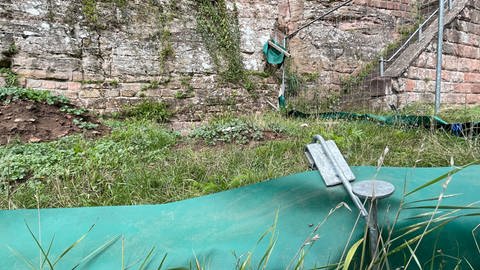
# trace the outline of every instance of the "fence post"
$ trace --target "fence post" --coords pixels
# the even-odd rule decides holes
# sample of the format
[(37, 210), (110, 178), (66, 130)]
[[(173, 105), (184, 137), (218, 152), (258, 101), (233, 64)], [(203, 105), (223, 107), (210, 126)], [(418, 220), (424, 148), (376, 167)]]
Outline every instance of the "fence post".
[(436, 76), (435, 99), (435, 107), (434, 114), (436, 115), (439, 113), (441, 101), (440, 102), (441, 97), (441, 93), (442, 71), (442, 63), (443, 49), (444, 15), (444, 0), (439, 0), (439, 4), (438, 25), (438, 30), (437, 53), (437, 57)]
[(383, 77), (384, 75), (384, 60), (383, 56), (381, 56), (380, 61), (380, 76)]

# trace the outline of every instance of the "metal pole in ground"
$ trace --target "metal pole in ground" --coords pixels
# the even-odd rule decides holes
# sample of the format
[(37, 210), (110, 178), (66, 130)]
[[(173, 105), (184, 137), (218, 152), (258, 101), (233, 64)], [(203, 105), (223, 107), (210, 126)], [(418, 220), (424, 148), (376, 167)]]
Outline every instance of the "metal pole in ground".
[(434, 114), (436, 115), (439, 113), (441, 101), (441, 85), (442, 77), (441, 79), (442, 71), (442, 59), (443, 47), (444, 13), (444, 0), (439, 0), (438, 30), (437, 53), (436, 79), (435, 96), (435, 107)]

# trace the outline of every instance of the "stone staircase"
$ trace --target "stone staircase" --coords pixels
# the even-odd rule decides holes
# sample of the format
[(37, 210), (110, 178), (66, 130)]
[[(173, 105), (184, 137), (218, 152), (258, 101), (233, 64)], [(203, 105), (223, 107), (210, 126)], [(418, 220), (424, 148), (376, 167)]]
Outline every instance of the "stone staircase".
[[(425, 53), (428, 49), (430, 58), (436, 53), (432, 52), (432, 48), (436, 48), (436, 39), (438, 32), (438, 14), (434, 19), (423, 27), (421, 36), (414, 39), (404, 46), (398, 54), (385, 68), (383, 76), (380, 76), (380, 66), (373, 72), (361, 83), (357, 87), (353, 92), (343, 94), (340, 102), (340, 106), (343, 110), (348, 109), (368, 108), (369, 109), (384, 109), (394, 105), (398, 107), (405, 105), (405, 92), (419, 92), (434, 89), (419, 89), (421, 84), (416, 82), (421, 78), (415, 78), (415, 86), (418, 89), (412, 89), (411, 82), (412, 76), (411, 67), (416, 65), (419, 60), (430, 63), (425, 72), (423, 80), (435, 80), (435, 76), (432, 76), (431, 67), (431, 62), (436, 63), (436, 59), (426, 59)], [(472, 21), (480, 30), (480, 1), (476, 0), (453, 0), (452, 7), (445, 10), (444, 24), (445, 28), (444, 39), (447, 44), (456, 44), (457, 40), (452, 40), (445, 33), (452, 30), (458, 30), (454, 22), (462, 18), (467, 21)], [(480, 63), (480, 48), (477, 48), (477, 56), (473, 55), (472, 61), (475, 57)], [(472, 71), (480, 76), (480, 71), (473, 69)], [(454, 50), (453, 56), (457, 55), (459, 50)], [(426, 1), (425, 5), (431, 5), (431, 1)], [(426, 102), (433, 102), (432, 99)], [(444, 55), (448, 46), (444, 50)], [(472, 64), (475, 68), (476, 63)], [(469, 16), (473, 18), (464, 18)]]

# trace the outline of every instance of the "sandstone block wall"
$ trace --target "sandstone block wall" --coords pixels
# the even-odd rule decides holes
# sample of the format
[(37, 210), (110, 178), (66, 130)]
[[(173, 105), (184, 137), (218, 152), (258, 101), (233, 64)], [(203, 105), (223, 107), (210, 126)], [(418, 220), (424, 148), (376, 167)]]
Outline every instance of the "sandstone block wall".
[[(65, 95), (81, 105), (100, 111), (114, 111), (129, 103), (134, 103), (146, 98), (161, 100), (170, 103), (180, 121), (194, 121), (225, 110), (242, 111), (257, 111), (266, 109), (266, 100), (275, 101), (278, 89), (275, 78), (251, 77), (257, 87), (251, 92), (239, 86), (221, 83), (210, 56), (206, 49), (198, 32), (193, 8), (195, 1), (160, 0), (156, 1), (128, 1), (124, 4), (120, 1), (5, 0), (0, 2), (0, 52), (6, 52), (13, 45), (16, 49), (15, 55), (2, 57), (13, 71), (19, 75), (21, 85), (37, 89), (46, 89)], [(239, 12), (239, 25), (242, 33), (241, 52), (246, 69), (263, 71), (264, 60), (260, 48), (268, 39), (277, 15), (276, 1), (237, 1)], [(84, 3), (94, 3), (93, 10)]]
[[(480, 2), (476, 1), (470, 1), (462, 12), (456, 17), (458, 18), (446, 27), (444, 34), (444, 41), (442, 70), (442, 85), (441, 100), (442, 104), (451, 105), (465, 105), (480, 104)], [(398, 93), (398, 102), (400, 106), (418, 101), (429, 102), (434, 102), (436, 67), (436, 52), (437, 42), (435, 40), (426, 48), (401, 77), (396, 80), (394, 91)]]
[[(416, 1), (406, 0), (399, 1), (391, 0), (355, 0), (352, 5), (347, 6), (323, 20), (316, 22), (293, 38), (290, 43), (290, 47), (292, 54), (292, 70), (298, 74), (316, 78), (308, 81), (307, 86), (310, 92), (339, 93), (343, 79), (348, 76), (358, 74), (366, 64), (376, 58), (385, 47), (399, 39), (399, 30), (404, 27), (414, 22), (416, 12), (415, 5)], [(303, 5), (303, 17), (298, 24), (302, 25), (327, 10), (339, 4), (339, 1), (305, 1)]]
[[(267, 102), (276, 103), (280, 77), (278, 71), (268, 78), (251, 76), (256, 86), (254, 92), (237, 85), (223, 83), (198, 31), (193, 0), (112, 1), (94, 0), (5, 0), (0, 2), (0, 66), (9, 67), (18, 74), (23, 86), (54, 91), (65, 95), (81, 105), (100, 111), (112, 111), (121, 108), (124, 104), (136, 102), (149, 98), (165, 101), (172, 105), (179, 121), (195, 121), (226, 110), (243, 112), (260, 111), (270, 108)], [(418, 13), (418, 7), (430, 7), (431, 0), (355, 0), (352, 4), (303, 30), (288, 43), (292, 57), (289, 61), (289, 72), (308, 78), (306, 88), (309, 93), (339, 93), (343, 77), (359, 73), (364, 65), (372, 61), (387, 46), (399, 38), (401, 29), (413, 23)], [(240, 52), (245, 68), (255, 74), (268, 68), (261, 49), (274, 31), (289, 33), (344, 1), (318, 0), (228, 0), (227, 5), (231, 10), (236, 4), (240, 34)], [(453, 25), (446, 31), (445, 66), (449, 66), (449, 61), (458, 65), (445, 71), (446, 89), (462, 89), (472, 103), (477, 90), (475, 62), (478, 46), (478, 4), (472, 1), (474, 7), (465, 12), (457, 25)], [(421, 87), (431, 84), (426, 75), (431, 73), (432, 44), (404, 76), (391, 86), (404, 101), (432, 94)], [(457, 70), (459, 66), (468, 66), (469, 70)], [(456, 95), (446, 100), (460, 100)], [(467, 84), (459, 82), (461, 75)]]

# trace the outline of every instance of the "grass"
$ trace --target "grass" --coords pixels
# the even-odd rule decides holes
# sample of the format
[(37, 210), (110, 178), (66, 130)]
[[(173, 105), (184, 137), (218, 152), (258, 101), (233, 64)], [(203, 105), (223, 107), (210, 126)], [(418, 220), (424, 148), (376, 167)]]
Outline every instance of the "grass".
[[(460, 138), (443, 132), (420, 129), (405, 129), (366, 122), (328, 121), (312, 119), (286, 119), (277, 114), (266, 114), (262, 116), (249, 116), (241, 118), (224, 117), (217, 119), (193, 132), (194, 136), (181, 136), (155, 120), (148, 120), (134, 117), (123, 120), (108, 119), (103, 122), (112, 128), (111, 134), (96, 141), (84, 138), (80, 135), (66, 137), (54, 142), (30, 144), (16, 143), (0, 147), (0, 209), (37, 208), (35, 194), (39, 194), (39, 207), (65, 207), (164, 203), (207, 194), (237, 187), (306, 170), (307, 166), (302, 150), (315, 134), (321, 134), (327, 139), (334, 139), (351, 165), (376, 165), (379, 156), (388, 146), (389, 152), (384, 161), (384, 166), (449, 166), (452, 159), (458, 164), (465, 164), (480, 158), (480, 143), (477, 138)], [(283, 135), (275, 140), (265, 140), (260, 135), (263, 130), (275, 130)], [(234, 133), (237, 127), (238, 132), (252, 131), (256, 137)], [(258, 138), (253, 144), (244, 142)], [(420, 150), (422, 154), (419, 159), (415, 158)], [(230, 133), (218, 131), (230, 129)], [(229, 123), (234, 123), (233, 129), (229, 127)], [(220, 142), (217, 146), (209, 142)]]
[[(235, 117), (230, 115), (219, 117), (196, 129), (188, 136), (182, 136), (170, 130), (165, 123), (169, 114), (165, 105), (150, 102), (126, 109), (122, 119), (105, 118), (103, 122), (112, 129), (111, 134), (96, 140), (87, 139), (80, 135), (70, 136), (53, 142), (30, 144), (14, 143), (0, 147), (0, 209), (146, 204), (170, 202), (229, 189), (306, 170), (307, 166), (302, 150), (315, 134), (320, 134), (326, 138), (335, 140), (350, 165), (378, 165), (379, 156), (388, 148), (388, 154), (382, 158), (382, 165), (411, 167), (463, 165), (480, 159), (480, 143), (477, 138), (459, 138), (444, 132), (379, 125), (373, 122), (285, 118), (278, 114), (270, 114)], [(420, 206), (427, 214), (417, 215), (415, 223), (404, 225), (388, 232), (376, 262), (381, 265), (385, 265), (389, 256), (400, 254), (406, 255), (406, 265), (421, 265), (415, 252), (424, 237), (441, 228), (447, 223), (463, 217), (458, 209), (440, 209), (444, 192), (436, 199), (417, 201), (434, 203), (431, 207)], [(365, 239), (351, 239), (339, 261), (330, 268), (347, 269), (351, 266), (369, 269)], [(251, 264), (252, 252), (237, 258), (237, 269), (267, 269), (270, 255), (275, 247), (277, 234), (274, 224), (261, 239), (270, 238), (266, 251), (258, 266)], [(303, 269), (303, 261), (312, 245), (318, 240), (317, 230), (323, 225), (323, 220), (313, 230), (290, 263), (289, 269)], [(55, 264), (85, 237), (80, 238), (56, 258), (50, 254), (50, 246), (43, 246), (29, 228), (32, 237), (43, 255), (43, 264), (55, 269)], [(462, 119), (480, 119), (480, 111), (476, 108), (462, 111)], [(147, 267), (156, 249), (152, 248), (141, 262), (140, 269)], [(406, 201), (399, 211), (418, 209), (415, 201)], [(448, 178), (447, 174), (421, 186), (418, 190)], [(445, 111), (445, 119), (459, 119), (454, 111)], [(281, 135), (270, 141), (264, 136), (266, 131)], [(192, 269), (205, 269), (196, 257)], [(95, 250), (79, 262), (93, 258), (99, 252)], [(34, 264), (17, 252), (18, 256), (34, 269)], [(106, 249), (117, 237), (101, 246), (99, 250)], [(124, 240), (122, 239), (122, 267), (124, 264)], [(434, 253), (431, 263), (442, 258)], [(407, 108), (404, 112), (419, 111), (419, 108)], [(325, 220), (338, 208), (344, 205), (339, 205), (328, 214)], [(160, 264), (160, 268), (168, 257), (164, 256)]]

